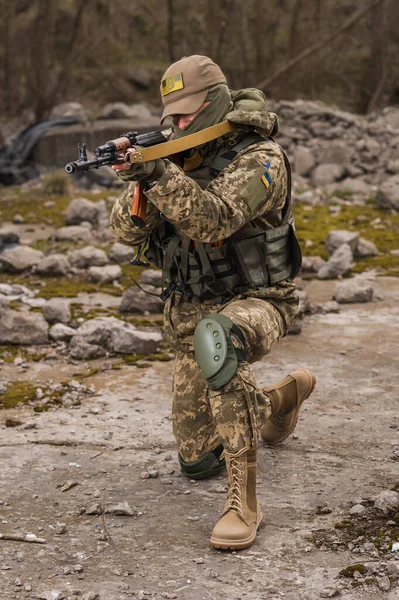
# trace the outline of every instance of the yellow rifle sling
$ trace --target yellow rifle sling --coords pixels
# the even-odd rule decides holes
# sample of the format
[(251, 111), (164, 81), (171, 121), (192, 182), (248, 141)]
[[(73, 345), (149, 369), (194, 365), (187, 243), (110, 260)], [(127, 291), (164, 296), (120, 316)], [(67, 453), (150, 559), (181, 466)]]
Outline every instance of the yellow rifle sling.
[(198, 132), (178, 139), (174, 139), (170, 141), (145, 148), (141, 148), (137, 150), (128, 151), (125, 158), (126, 163), (131, 164), (143, 163), (160, 158), (164, 158), (181, 152), (201, 145), (218, 138), (235, 129), (235, 125), (227, 121), (223, 121), (222, 123), (209, 127)]

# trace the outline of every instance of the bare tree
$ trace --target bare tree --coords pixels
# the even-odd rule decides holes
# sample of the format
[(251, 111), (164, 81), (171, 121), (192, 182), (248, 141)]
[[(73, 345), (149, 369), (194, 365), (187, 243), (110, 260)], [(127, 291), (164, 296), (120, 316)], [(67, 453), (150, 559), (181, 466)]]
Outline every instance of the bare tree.
[(175, 52), (174, 37), (175, 37), (174, 33), (175, 15), (174, 8), (175, 8), (173, 0), (168, 0), (168, 9), (167, 7), (168, 14), (167, 19), (168, 17), (168, 36), (167, 34), (168, 42), (168, 48), (169, 60), (171, 63), (175, 61)]
[(387, 58), (386, 54), (387, 44), (386, 27), (387, 5), (387, 0), (383, 0), (381, 4), (377, 6), (370, 20), (370, 38), (369, 69), (365, 72), (364, 92), (360, 107), (361, 112), (369, 113), (375, 108), (383, 92), (387, 77), (387, 73), (386, 62)]

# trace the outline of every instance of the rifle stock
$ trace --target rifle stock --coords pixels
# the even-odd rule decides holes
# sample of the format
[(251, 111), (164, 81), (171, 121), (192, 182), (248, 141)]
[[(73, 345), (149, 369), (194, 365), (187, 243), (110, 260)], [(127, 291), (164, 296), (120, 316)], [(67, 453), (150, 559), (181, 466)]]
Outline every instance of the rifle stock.
[(143, 185), (139, 182), (135, 182), (132, 198), (132, 205), (130, 217), (134, 225), (142, 230), (145, 227), (147, 200), (143, 192)]

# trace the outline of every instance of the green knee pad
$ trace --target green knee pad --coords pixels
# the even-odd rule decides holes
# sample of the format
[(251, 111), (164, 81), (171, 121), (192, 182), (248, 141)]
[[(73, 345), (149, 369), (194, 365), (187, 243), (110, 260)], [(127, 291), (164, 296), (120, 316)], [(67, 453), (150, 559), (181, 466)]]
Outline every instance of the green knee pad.
[(179, 460), (182, 472), (190, 479), (199, 480), (214, 476), (221, 472), (225, 467), (225, 459), (220, 457), (223, 451), (223, 446), (219, 445), (216, 449), (205, 454), (196, 461), (188, 463), (188, 462), (183, 461), (179, 453)]
[(238, 362), (237, 354), (232, 342), (230, 333), (235, 324), (229, 318), (220, 314), (210, 314), (199, 322), (195, 330), (194, 337), (194, 347), (195, 357), (201, 373), (202, 377), (207, 380), (209, 388), (213, 390), (218, 390), (228, 383), (234, 376), (237, 370)]

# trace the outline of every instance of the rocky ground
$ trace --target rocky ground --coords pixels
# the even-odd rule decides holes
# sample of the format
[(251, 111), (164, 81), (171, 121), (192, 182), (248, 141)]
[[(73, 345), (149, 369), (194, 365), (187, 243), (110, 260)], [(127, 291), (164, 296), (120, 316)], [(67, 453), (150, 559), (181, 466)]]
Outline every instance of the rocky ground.
[[(209, 548), (209, 534), (224, 502), (226, 477), (195, 483), (180, 475), (170, 423), (171, 362), (126, 365), (112, 357), (74, 363), (54, 353), (45, 360), (2, 363), (1, 380), (27, 381), (43, 390), (48, 384), (69, 386), (61, 403), (45, 412), (34, 412), (36, 400), (29, 405), (1, 411), (1, 533), (32, 534), (46, 541), (42, 544), (0, 539), (1, 600), (79, 598), (108, 600), (134, 598), (228, 598), (308, 600), (321, 597), (370, 600), (398, 598), (398, 468), (399, 450), (397, 398), (398, 377), (397, 358), (399, 284), (397, 278), (381, 277), (375, 283), (379, 303), (353, 304), (341, 312), (307, 316), (300, 335), (285, 338), (270, 357), (254, 365), (260, 386), (280, 378), (300, 364), (314, 371), (318, 379), (317, 389), (306, 404), (294, 436), (277, 449), (261, 447), (259, 462), (259, 495), (265, 518), (254, 547), (238, 553), (221, 553)], [(323, 303), (330, 299), (334, 283), (312, 280), (305, 288), (313, 302)]]
[[(302, 129), (294, 120), (285, 134), (297, 144), (289, 149), (295, 166), (294, 193), (297, 229), (305, 257), (299, 284), (300, 311), (291, 331), (270, 356), (254, 365), (259, 385), (270, 384), (298, 366), (313, 370), (318, 378), (317, 388), (303, 408), (295, 434), (279, 448), (260, 447), (258, 491), (265, 518), (252, 548), (234, 554), (211, 550), (208, 537), (225, 501), (226, 477), (195, 483), (181, 476), (171, 429), (171, 377), (173, 352), (163, 340), (161, 302), (132, 285), (135, 278), (146, 291), (159, 294), (162, 282), (158, 271), (130, 265), (132, 251), (112, 242), (106, 221), (117, 190), (72, 190), (63, 175), (55, 174), (0, 192), (0, 458), (0, 600), (94, 600), (157, 599), (308, 600), (337, 597), (349, 600), (399, 599), (399, 418), (398, 414), (399, 232), (396, 138), (383, 122), (348, 121), (347, 114), (303, 107)], [(359, 136), (359, 126), (371, 128), (357, 158), (348, 154), (344, 169), (318, 167), (339, 164), (347, 146), (335, 142), (335, 156), (325, 157), (312, 141), (312, 135)], [(395, 162), (373, 161), (377, 124)], [(278, 112), (289, 116), (293, 104), (283, 103)]]

